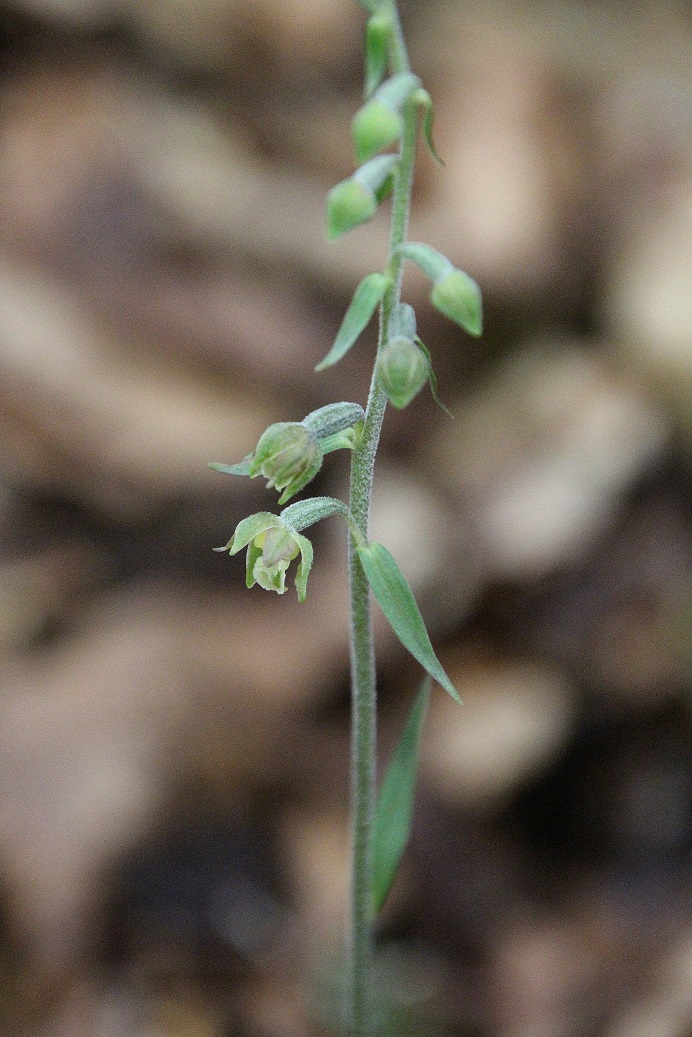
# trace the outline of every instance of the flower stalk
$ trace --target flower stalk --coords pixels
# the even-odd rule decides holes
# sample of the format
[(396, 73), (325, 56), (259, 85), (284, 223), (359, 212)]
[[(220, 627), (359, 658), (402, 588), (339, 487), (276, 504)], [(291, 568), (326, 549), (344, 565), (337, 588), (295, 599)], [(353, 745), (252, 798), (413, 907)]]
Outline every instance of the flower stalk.
[[(327, 204), (328, 237), (335, 238), (369, 220), (392, 191), (388, 257), (383, 271), (370, 272), (357, 287), (332, 346), (315, 370), (321, 371), (340, 361), (353, 346), (379, 307), (379, 337), (366, 409), (349, 402), (326, 405), (298, 422), (279, 422), (266, 429), (253, 452), (237, 463), (210, 465), (224, 474), (266, 477), (268, 488), (280, 491), (280, 505), (298, 493), (319, 473), (325, 455), (343, 448), (351, 452), (349, 504), (329, 497), (303, 498), (276, 515), (265, 511), (242, 520), (223, 550), (233, 556), (246, 548), (246, 582), (283, 595), (287, 571), (294, 562), (298, 601), (304, 601), (313, 555), (312, 543), (300, 531), (335, 514), (344, 519), (348, 530), (350, 603), (351, 721), (351, 885), (346, 1022), (347, 1037), (375, 1037), (375, 1009), (372, 986), (375, 917), (390, 888), (408, 838), (420, 735), (432, 677), (458, 702), (458, 694), (434, 652), (425, 624), (407, 581), (387, 548), (369, 541), (370, 507), (376, 457), (387, 401), (399, 409), (410, 404), (427, 381), (439, 405), (430, 354), (417, 335), (414, 309), (401, 301), (404, 262), (415, 262), (432, 281), (432, 304), (471, 335), (480, 334), (482, 320), (481, 296), (476, 282), (429, 245), (407, 242), (407, 236), (419, 129), (431, 155), (438, 159), (431, 140), (432, 102), (420, 79), (411, 73), (396, 0), (360, 0), (370, 15), (366, 32), (366, 102), (353, 121), (355, 152), (362, 165), (330, 192)], [(376, 675), (370, 591), (401, 642), (428, 673), (378, 798), (376, 794)], [(397, 152), (379, 154), (396, 143)]]

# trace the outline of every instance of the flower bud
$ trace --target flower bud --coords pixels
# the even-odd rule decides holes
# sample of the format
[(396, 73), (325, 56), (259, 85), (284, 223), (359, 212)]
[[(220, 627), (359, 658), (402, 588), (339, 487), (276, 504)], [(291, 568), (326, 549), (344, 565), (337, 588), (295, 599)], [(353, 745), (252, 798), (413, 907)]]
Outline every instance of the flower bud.
[(380, 382), (389, 400), (396, 409), (403, 409), (415, 397), (429, 379), (430, 369), (429, 361), (422, 351), (411, 339), (401, 336), (397, 336), (389, 341), (383, 348), (377, 362), (377, 371)]
[(323, 456), (316, 435), (299, 422), (285, 422), (271, 425), (261, 436), (251, 461), (249, 471), (251, 478), (261, 474), (268, 480), (267, 487), (283, 491), (278, 503), (283, 503), (298, 492), (313, 479), (321, 467)]
[(420, 79), (412, 73), (400, 73), (382, 83), (368, 102), (356, 113), (352, 125), (353, 138), (358, 161), (363, 162), (400, 139), (403, 129), (402, 113), (407, 100), (421, 85)]
[(386, 155), (373, 158), (356, 170), (352, 176), (336, 185), (329, 193), (327, 203), (328, 229), (328, 237), (332, 239), (370, 219), (391, 188), (393, 181), (393, 174), (398, 162), (398, 156)]
[(328, 193), (327, 206), (328, 237), (332, 240), (349, 230), (371, 219), (378, 207), (377, 199), (374, 191), (351, 177), (339, 183)]
[(475, 280), (461, 270), (453, 268), (434, 283), (430, 298), (434, 306), (442, 313), (474, 336), (480, 336), (482, 332), (482, 306), (480, 290)]
[(403, 127), (403, 122), (400, 112), (375, 97), (359, 110), (353, 120), (352, 129), (356, 154), (358, 161), (363, 162), (400, 139)]
[(416, 263), (419, 267), (433, 283), (430, 299), (433, 305), (443, 314), (466, 330), (471, 335), (480, 336), (482, 332), (482, 298), (480, 288), (474, 279), (454, 266), (444, 255), (427, 245), (416, 242), (406, 242), (400, 249), (400, 254)]

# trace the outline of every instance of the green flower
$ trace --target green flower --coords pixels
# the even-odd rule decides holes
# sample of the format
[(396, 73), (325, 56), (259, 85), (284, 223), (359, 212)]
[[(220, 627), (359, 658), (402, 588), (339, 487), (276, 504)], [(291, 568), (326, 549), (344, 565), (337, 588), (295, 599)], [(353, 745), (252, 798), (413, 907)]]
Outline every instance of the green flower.
[(299, 602), (305, 601), (307, 580), (312, 565), (313, 551), (311, 542), (280, 517), (265, 511), (248, 517), (239, 523), (230, 541), (223, 547), (214, 550), (230, 552), (231, 557), (247, 547), (246, 566), (246, 585), (250, 588), (257, 584), (264, 589), (283, 594), (286, 589), (285, 585), (286, 571), (293, 560), (300, 554), (300, 560), (295, 579)]
[(323, 455), (317, 435), (299, 422), (281, 422), (269, 426), (262, 435), (251, 458), (248, 473), (253, 478), (260, 474), (267, 478), (267, 488), (275, 488), (283, 491), (279, 499), (281, 505), (301, 490), (315, 477), (322, 465)]

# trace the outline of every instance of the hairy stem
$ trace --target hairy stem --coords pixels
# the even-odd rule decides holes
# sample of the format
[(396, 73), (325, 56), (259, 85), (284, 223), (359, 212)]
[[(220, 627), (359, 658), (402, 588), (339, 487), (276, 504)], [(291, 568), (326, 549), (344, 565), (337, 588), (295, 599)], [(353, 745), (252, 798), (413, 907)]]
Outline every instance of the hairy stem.
[[(352, 817), (352, 865), (349, 1009), (349, 1030), (352, 1037), (372, 1037), (374, 1031), (372, 1006), (371, 971), (373, 956), (373, 836), (376, 788), (376, 676), (369, 589), (356, 549), (354, 538), (349, 537), (351, 617), (352, 749), (351, 772)], [(403, 260), (397, 250), (406, 238), (410, 207), (417, 138), (418, 116), (414, 105), (409, 104), (404, 113), (404, 130), (401, 143), (401, 159), (393, 196), (388, 268), (393, 282), (381, 305), (378, 352), (387, 341), (389, 320), (393, 309), (400, 301)], [(373, 373), (362, 438), (352, 457), (349, 506), (358, 529), (367, 540), (374, 465), (387, 399)], [(395, 0), (388, 0), (386, 6), (391, 12), (395, 26), (390, 57), (391, 69), (397, 73), (410, 70)]]

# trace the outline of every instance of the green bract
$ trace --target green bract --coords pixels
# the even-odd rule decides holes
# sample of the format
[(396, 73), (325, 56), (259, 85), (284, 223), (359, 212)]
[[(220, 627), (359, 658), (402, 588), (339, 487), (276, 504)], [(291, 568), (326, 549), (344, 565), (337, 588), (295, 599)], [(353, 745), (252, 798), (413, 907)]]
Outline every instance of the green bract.
[(311, 542), (295, 530), (282, 518), (271, 513), (261, 512), (248, 517), (239, 523), (231, 540), (223, 547), (215, 550), (228, 551), (231, 557), (247, 546), (246, 567), (246, 585), (250, 588), (257, 584), (267, 590), (272, 590), (280, 594), (284, 594), (286, 572), (291, 562), (300, 554), (301, 558), (296, 575), (295, 582), (299, 602), (305, 601), (307, 580), (312, 565), (313, 551)]
[(253, 478), (260, 474), (268, 480), (267, 487), (283, 490), (278, 503), (284, 503), (307, 485), (321, 468), (323, 455), (316, 435), (299, 422), (282, 422), (271, 425), (261, 436), (251, 460), (248, 474)]
[(321, 371), (334, 364), (341, 359), (357, 340), (371, 319), (391, 282), (384, 274), (376, 272), (365, 277), (358, 286), (351, 302), (345, 314), (333, 345), (326, 357), (316, 366), (315, 371)]
[(409, 337), (397, 336), (389, 341), (382, 350), (378, 358), (377, 365), (378, 376), (389, 400), (395, 408), (402, 409), (408, 405), (428, 381), (430, 374), (430, 364), (428, 359), (418, 346)]
[(357, 553), (369, 584), (381, 609), (400, 641), (431, 676), (441, 684), (456, 701), (460, 702), (458, 694), (434, 652), (425, 624), (410, 587), (390, 552), (382, 544), (372, 543), (357, 546)]

